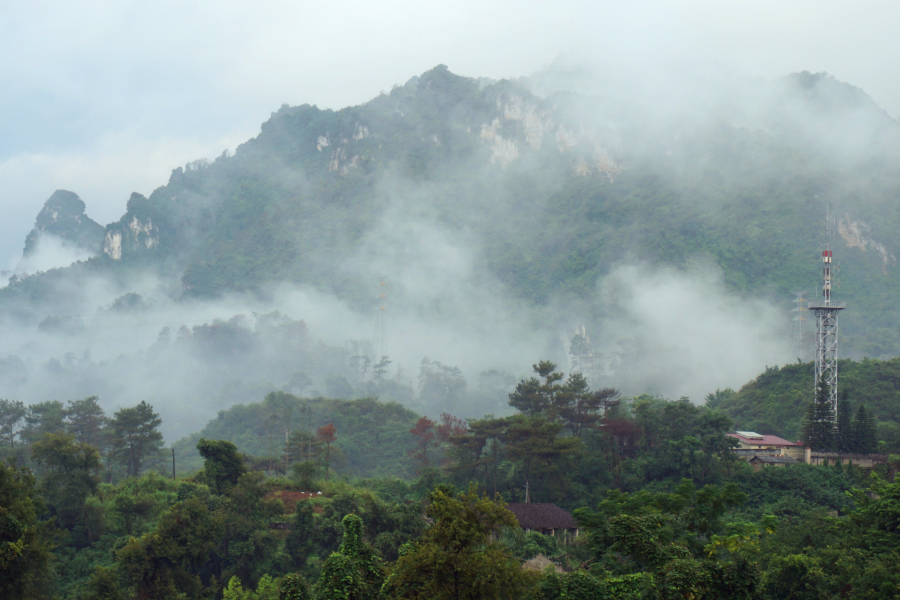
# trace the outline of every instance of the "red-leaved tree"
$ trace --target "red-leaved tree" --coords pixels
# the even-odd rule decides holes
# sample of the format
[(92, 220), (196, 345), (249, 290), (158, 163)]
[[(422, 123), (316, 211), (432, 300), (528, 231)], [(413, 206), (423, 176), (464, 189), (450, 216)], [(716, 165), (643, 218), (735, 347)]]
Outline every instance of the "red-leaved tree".
[(446, 443), (450, 441), (451, 437), (458, 436), (463, 436), (468, 433), (468, 429), (466, 421), (445, 412), (441, 414), (440, 423), (437, 427), (436, 431), (438, 439), (441, 443)]
[(409, 456), (420, 462), (420, 468), (429, 465), (428, 454), (429, 449), (432, 448), (435, 436), (435, 422), (423, 416), (416, 423), (414, 427), (409, 430), (416, 438), (416, 448), (408, 452)]

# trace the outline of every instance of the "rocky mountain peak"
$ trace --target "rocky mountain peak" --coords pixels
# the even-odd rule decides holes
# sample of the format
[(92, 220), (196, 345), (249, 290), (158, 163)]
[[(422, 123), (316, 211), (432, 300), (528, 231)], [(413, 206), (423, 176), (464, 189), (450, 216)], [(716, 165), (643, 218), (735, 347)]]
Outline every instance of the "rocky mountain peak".
[(104, 228), (87, 216), (85, 212), (86, 206), (77, 194), (66, 190), (57, 190), (50, 196), (37, 216), (34, 227), (27, 237), (23, 254), (26, 257), (33, 255), (36, 250), (39, 239), (45, 235), (50, 235), (77, 246), (98, 253), (102, 242)]

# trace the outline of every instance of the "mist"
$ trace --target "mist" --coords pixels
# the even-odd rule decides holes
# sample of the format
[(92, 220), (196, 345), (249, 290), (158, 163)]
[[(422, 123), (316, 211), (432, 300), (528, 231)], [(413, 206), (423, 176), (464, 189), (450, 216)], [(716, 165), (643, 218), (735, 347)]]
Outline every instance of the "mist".
[[(594, 386), (617, 386), (627, 395), (647, 393), (673, 398), (687, 395), (696, 401), (718, 388), (741, 386), (768, 365), (790, 360), (784, 315), (761, 299), (742, 299), (728, 291), (715, 267), (681, 270), (624, 263), (596, 282), (596, 290), (586, 304), (563, 298), (544, 306), (522, 301), (484, 266), (482, 242), (464, 227), (441, 224), (440, 203), (425, 202), (448, 193), (438, 186), (413, 182), (390, 173), (377, 185), (388, 205), (350, 253), (343, 257), (335, 269), (358, 283), (362, 296), (340, 297), (317, 287), (276, 282), (260, 293), (230, 294), (214, 300), (181, 298), (176, 282), (148, 273), (115, 278), (87, 273), (57, 281), (53, 301), (25, 319), (5, 318), (2, 329), (0, 382), (6, 396), (32, 403), (97, 395), (109, 413), (147, 399), (163, 417), (163, 430), (170, 441), (200, 429), (206, 421), (233, 404), (260, 401), (267, 392), (280, 389), (300, 395), (350, 397), (377, 395), (434, 416), (446, 411), (467, 418), (510, 412), (505, 399), (517, 380), (531, 375), (531, 365), (542, 359), (554, 360), (562, 371), (582, 370)], [(391, 361), (384, 374), (375, 373), (381, 350), (374, 344), (380, 277), (385, 280), (385, 352)], [(577, 331), (587, 331), (596, 351), (596, 369), (575, 366), (568, 342)], [(61, 266), (72, 256), (53, 252), (65, 246), (51, 236), (43, 237), (31, 264)], [(438, 388), (455, 375), (440, 367), (460, 368), (464, 392), (442, 395), (428, 388), (433, 367), (421, 365), (426, 358), (437, 366)]]
[[(4, 278), (13, 275), (21, 276), (57, 268), (66, 267), (76, 262), (87, 260), (96, 254), (89, 250), (70, 243), (52, 235), (39, 235), (34, 252), (29, 255), (14, 260), (9, 269), (3, 272)], [(8, 282), (4, 281), (0, 283), (5, 286)]]
[(625, 265), (617, 268), (599, 285), (598, 296), (604, 315), (596, 328), (602, 335), (593, 337), (597, 355), (597, 370), (628, 395), (649, 394), (672, 398), (687, 396), (699, 403), (712, 391), (737, 386), (754, 378), (766, 367), (792, 361), (790, 341), (784, 333), (790, 330), (789, 318), (784, 312), (762, 299), (741, 297), (726, 289), (721, 272), (709, 265), (684, 271), (669, 268), (653, 269), (646, 266)]
[[(829, 77), (804, 74), (762, 82), (705, 60), (617, 60), (594, 49), (576, 48), (527, 78), (509, 82), (484, 79), (464, 84), (487, 96), (441, 115), (450, 125), (397, 140), (389, 139), (391, 119), (360, 125), (361, 113), (316, 134), (306, 162), (273, 151), (271, 132), (337, 114), (306, 106), (278, 110), (257, 137), (212, 161), (197, 161), (173, 171), (168, 185), (147, 198), (132, 195), (125, 218), (106, 227), (105, 235), (133, 230), (134, 263), (92, 252), (49, 234), (39, 236), (34, 253), (11, 264), (0, 324), (0, 395), (30, 403), (98, 395), (108, 413), (145, 399), (160, 412), (167, 441), (188, 435), (229, 405), (260, 401), (269, 390), (347, 398), (375, 395), (435, 417), (445, 411), (464, 418), (509, 412), (505, 396), (538, 360), (550, 359), (565, 371), (582, 371), (594, 387), (616, 386), (627, 396), (649, 394), (700, 401), (717, 389), (742, 386), (767, 367), (793, 360), (785, 301), (773, 285), (750, 289), (700, 246), (687, 248), (675, 263), (669, 259), (667, 226), (648, 233), (639, 217), (659, 207), (628, 192), (657, 179), (675, 230), (709, 227), (744, 196), (764, 197), (784, 179), (779, 160), (814, 160), (832, 174), (874, 162), (889, 164), (897, 152), (897, 122), (864, 94)], [(288, 263), (256, 284), (209, 293), (194, 287), (233, 240), (210, 237), (217, 227), (239, 233), (245, 227), (231, 191), (245, 173), (267, 183), (265, 201), (281, 210), (287, 236), (244, 275), (253, 277), (275, 259)], [(363, 107), (396, 119), (408, 112), (422, 80), (417, 76)], [(613, 215), (589, 230), (564, 218), (589, 183), (593, 201)], [(797, 211), (798, 222), (825, 202), (812, 184)], [(318, 168), (350, 182), (363, 182), (345, 191), (322, 188)], [(606, 252), (600, 260), (578, 244), (578, 236), (597, 232)], [(741, 233), (765, 252), (767, 231), (749, 226)], [(816, 228), (797, 232), (797, 248), (815, 248)], [(162, 260), (147, 253), (159, 246), (163, 234), (176, 241)], [(741, 160), (728, 163), (721, 148), (750, 147)], [(139, 212), (152, 203), (169, 208), (169, 220)], [(396, 159), (411, 145), (426, 158), (416, 164)], [(584, 270), (574, 283), (559, 276), (574, 262)], [(383, 162), (371, 158), (376, 139), (390, 147)], [(574, 335), (590, 340), (587, 354), (572, 353)], [(384, 306), (385, 336), (376, 330), (379, 303)], [(816, 281), (814, 264), (796, 285)], [(422, 76), (452, 78), (444, 66)], [(876, 218), (871, 234), (883, 240)]]

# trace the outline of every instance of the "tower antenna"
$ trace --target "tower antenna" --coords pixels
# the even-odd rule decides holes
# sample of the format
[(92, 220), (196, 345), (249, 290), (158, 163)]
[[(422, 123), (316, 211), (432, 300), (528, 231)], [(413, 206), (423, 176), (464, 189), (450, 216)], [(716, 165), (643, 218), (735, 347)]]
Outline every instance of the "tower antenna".
[(829, 396), (832, 422), (836, 421), (838, 390), (838, 316), (840, 311), (846, 309), (846, 302), (837, 302), (832, 299), (832, 288), (834, 276), (833, 255), (830, 245), (834, 218), (826, 205), (825, 234), (824, 250), (822, 251), (823, 271), (822, 299), (808, 303), (808, 310), (812, 311), (816, 318), (815, 363), (815, 387), (823, 376), (829, 388)]

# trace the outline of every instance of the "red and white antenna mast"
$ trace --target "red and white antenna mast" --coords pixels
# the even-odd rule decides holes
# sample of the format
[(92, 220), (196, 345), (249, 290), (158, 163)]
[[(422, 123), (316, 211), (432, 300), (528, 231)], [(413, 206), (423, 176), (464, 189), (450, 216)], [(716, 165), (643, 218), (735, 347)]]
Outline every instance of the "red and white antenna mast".
[(846, 308), (846, 302), (836, 302), (832, 297), (832, 290), (836, 277), (833, 255), (830, 245), (834, 218), (826, 207), (826, 227), (824, 248), (822, 252), (823, 274), (822, 299), (808, 303), (808, 309), (816, 315), (816, 334), (815, 387), (823, 376), (829, 387), (832, 420), (836, 421), (838, 390), (838, 313)]

